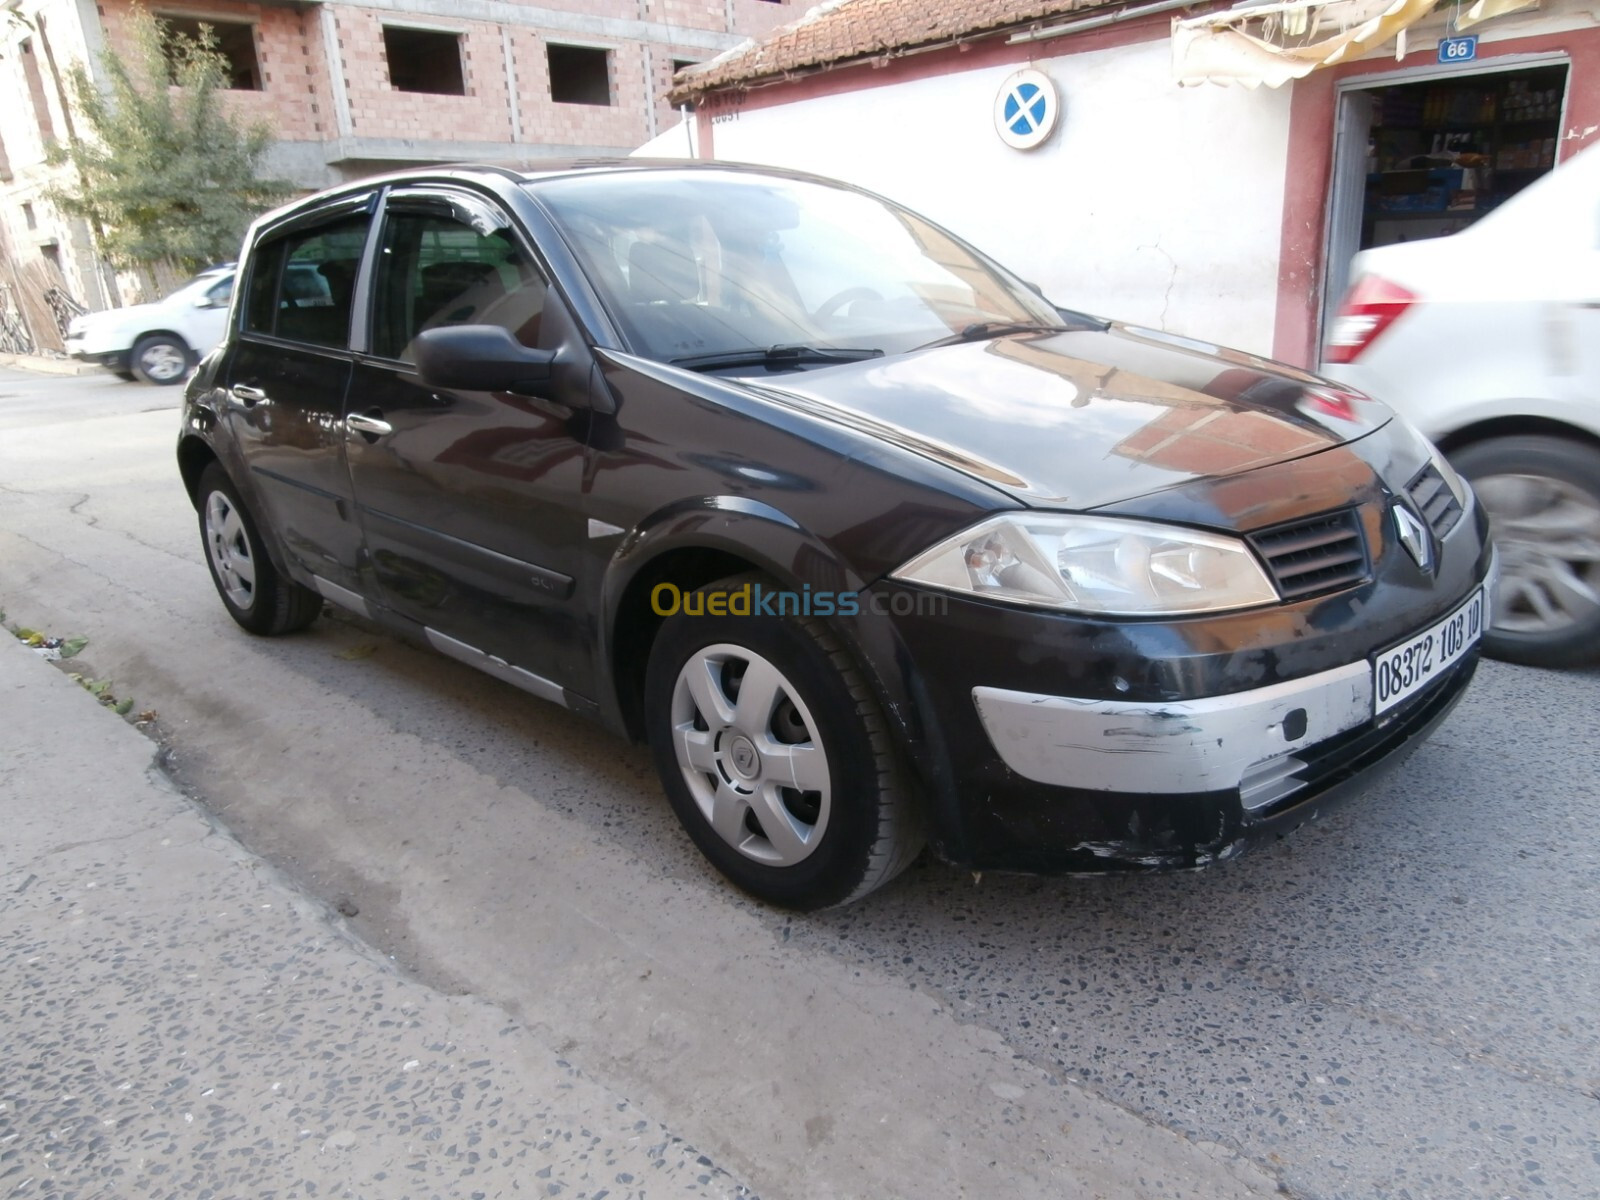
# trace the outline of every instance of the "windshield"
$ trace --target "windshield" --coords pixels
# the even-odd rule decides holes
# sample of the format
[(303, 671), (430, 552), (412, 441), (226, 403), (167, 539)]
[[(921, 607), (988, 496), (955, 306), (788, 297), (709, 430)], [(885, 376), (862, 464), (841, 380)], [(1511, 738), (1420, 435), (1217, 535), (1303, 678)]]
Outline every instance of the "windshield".
[(633, 351), (661, 361), (701, 361), (795, 347), (896, 353), (955, 335), (980, 324), (1058, 324), (1062, 318), (1046, 301), (961, 242), (905, 210), (843, 188), (815, 182), (702, 170), (669, 170), (584, 176), (541, 182), (536, 188)]
[(223, 273), (215, 270), (208, 270), (192, 277), (179, 287), (166, 295), (167, 299), (187, 295), (192, 292), (197, 295), (205, 291), (212, 285), (224, 280), (232, 284), (233, 271)]

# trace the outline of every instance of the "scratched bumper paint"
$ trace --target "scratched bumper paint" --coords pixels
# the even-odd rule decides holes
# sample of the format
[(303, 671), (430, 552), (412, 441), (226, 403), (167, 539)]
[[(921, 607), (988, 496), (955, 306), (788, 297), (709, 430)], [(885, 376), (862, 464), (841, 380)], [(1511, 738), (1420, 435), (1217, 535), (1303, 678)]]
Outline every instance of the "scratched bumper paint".
[(1286, 683), (1203, 699), (1158, 703), (1138, 703), (1042, 695), (982, 686), (973, 689), (974, 704), (998, 756), (1018, 775), (1038, 783), (1105, 791), (1175, 794), (1239, 788), (1250, 768), (1348, 731), (1372, 717), (1371, 670), (1365, 661)]

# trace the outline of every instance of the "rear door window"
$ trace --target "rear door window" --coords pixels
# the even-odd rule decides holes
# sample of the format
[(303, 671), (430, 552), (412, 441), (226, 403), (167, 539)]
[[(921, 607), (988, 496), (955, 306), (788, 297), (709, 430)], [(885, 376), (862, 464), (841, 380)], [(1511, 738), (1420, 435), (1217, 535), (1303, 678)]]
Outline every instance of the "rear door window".
[(344, 349), (348, 345), (355, 284), (370, 222), (366, 213), (341, 217), (325, 224), (295, 230), (261, 243), (254, 258), (245, 307), (245, 331), (311, 345)]

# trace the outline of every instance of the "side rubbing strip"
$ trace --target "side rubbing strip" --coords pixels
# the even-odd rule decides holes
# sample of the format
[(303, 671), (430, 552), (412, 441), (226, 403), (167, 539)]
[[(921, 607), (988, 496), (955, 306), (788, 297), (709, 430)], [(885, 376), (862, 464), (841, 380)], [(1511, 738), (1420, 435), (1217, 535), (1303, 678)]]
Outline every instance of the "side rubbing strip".
[(566, 706), (565, 692), (560, 685), (510, 664), (504, 660), (449, 637), (431, 628), (425, 629), (428, 642), (440, 652), (543, 699)]
[(362, 616), (370, 618), (370, 613), (365, 599), (359, 594), (335, 584), (319, 576), (313, 576), (317, 590), (327, 600)]

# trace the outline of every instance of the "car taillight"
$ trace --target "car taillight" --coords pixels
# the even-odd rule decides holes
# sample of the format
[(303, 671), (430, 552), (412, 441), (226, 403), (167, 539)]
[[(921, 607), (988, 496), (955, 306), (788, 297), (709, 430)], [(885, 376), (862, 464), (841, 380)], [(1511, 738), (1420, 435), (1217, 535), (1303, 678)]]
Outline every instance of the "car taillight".
[(1378, 276), (1366, 275), (1357, 280), (1344, 298), (1325, 347), (1325, 357), (1328, 362), (1337, 364), (1354, 362), (1418, 297), (1413, 292)]

